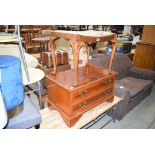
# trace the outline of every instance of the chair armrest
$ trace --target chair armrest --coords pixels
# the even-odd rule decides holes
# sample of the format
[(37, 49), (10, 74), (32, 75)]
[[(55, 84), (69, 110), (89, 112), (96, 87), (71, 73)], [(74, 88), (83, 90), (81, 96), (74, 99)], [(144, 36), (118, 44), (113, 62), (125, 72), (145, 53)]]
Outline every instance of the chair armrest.
[(155, 83), (155, 71), (147, 70), (149, 69), (144, 69), (136, 67), (131, 67), (128, 73), (128, 76), (135, 77), (135, 78), (139, 78), (147, 80), (153, 80)]
[(123, 98), (130, 98), (129, 90), (126, 88), (116, 83), (115, 82), (114, 89), (115, 95), (120, 97)]
[(115, 111), (115, 115), (117, 120), (120, 120), (125, 116), (126, 112), (126, 108), (129, 107), (129, 103), (131, 98), (130, 95), (129, 90), (126, 88), (117, 83), (117, 79), (114, 87), (114, 89), (115, 95), (121, 97), (122, 99), (117, 105)]

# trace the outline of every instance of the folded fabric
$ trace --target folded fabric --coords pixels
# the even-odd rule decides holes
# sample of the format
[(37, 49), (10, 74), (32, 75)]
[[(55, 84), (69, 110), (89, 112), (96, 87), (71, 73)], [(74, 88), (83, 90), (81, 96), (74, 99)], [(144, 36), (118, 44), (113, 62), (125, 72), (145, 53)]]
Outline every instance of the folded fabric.
[(1, 80), (0, 85), (2, 92), (3, 98), (6, 105), (6, 108), (8, 111), (13, 109), (23, 102), (24, 98), (24, 91), (22, 79), (22, 75), (20, 59), (16, 57), (12, 56), (8, 56), (2, 55), (4, 56), (0, 56), (0, 64)]

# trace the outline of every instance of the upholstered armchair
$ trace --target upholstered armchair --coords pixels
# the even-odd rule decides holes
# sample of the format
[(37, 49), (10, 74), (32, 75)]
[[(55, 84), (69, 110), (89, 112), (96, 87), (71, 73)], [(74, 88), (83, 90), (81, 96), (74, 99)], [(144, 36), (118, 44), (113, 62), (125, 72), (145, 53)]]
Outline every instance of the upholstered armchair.
[[(124, 99), (117, 105), (115, 113), (116, 115), (116, 119), (119, 120), (120, 120), (138, 104), (145, 98), (149, 95), (152, 89), (153, 85), (155, 81), (155, 72), (150, 70), (138, 68), (133, 66), (131, 60), (124, 54), (116, 54), (114, 59), (112, 69), (118, 73), (117, 78), (115, 84), (115, 95), (120, 97)], [(96, 58), (91, 59), (90, 62), (91, 63), (96, 64), (102, 67), (107, 68), (108, 68), (109, 60), (110, 57), (106, 55), (102, 56), (101, 55)]]

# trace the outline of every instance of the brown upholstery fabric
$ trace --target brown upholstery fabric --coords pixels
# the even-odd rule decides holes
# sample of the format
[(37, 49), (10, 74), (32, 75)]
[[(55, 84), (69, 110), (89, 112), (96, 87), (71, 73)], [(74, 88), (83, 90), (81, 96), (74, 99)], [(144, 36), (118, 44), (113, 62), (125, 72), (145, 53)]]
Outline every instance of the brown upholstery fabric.
[[(132, 64), (129, 58), (124, 54), (116, 54), (114, 58), (112, 66), (112, 70), (117, 71), (115, 72), (119, 72), (118, 73), (117, 79), (121, 79), (127, 76), (128, 74), (129, 69), (132, 67)], [(98, 58), (94, 58), (90, 60), (90, 63), (96, 64), (102, 67), (107, 68), (108, 68), (109, 64), (110, 56), (108, 55), (100, 55), (98, 56), (96, 57)]]
[(129, 92), (131, 94), (129, 94), (131, 98), (135, 97), (137, 95), (139, 95), (137, 94), (143, 91), (143, 90), (148, 88), (149, 87), (153, 85), (153, 82), (151, 80), (147, 80), (139, 79), (131, 77), (126, 77), (120, 80), (118, 80), (115, 82), (121, 86), (125, 87)]
[(155, 83), (155, 72), (154, 71), (141, 68), (135, 67), (131, 67), (128, 73), (128, 76), (131, 76), (136, 78), (140, 78), (148, 80), (150, 80), (150, 79), (154, 81)]

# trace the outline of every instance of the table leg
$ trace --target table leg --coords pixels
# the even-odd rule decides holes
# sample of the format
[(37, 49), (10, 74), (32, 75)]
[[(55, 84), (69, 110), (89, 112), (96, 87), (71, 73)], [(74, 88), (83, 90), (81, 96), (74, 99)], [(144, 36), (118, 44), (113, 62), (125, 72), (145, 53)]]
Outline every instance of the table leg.
[(56, 63), (55, 52), (56, 46), (55, 41), (59, 38), (54, 38), (56, 39), (52, 39), (49, 43), (50, 46), (49, 47), (51, 51), (52, 55), (53, 65), (53, 70), (52, 74), (54, 74), (55, 76), (56, 72)]
[(42, 43), (40, 40), (40, 46), (41, 54), (43, 52)]
[(78, 78), (78, 63), (79, 57), (78, 44), (76, 41), (73, 45), (73, 56), (74, 70), (74, 81), (73, 86), (77, 86)]
[(112, 42), (112, 51), (110, 59), (109, 67), (108, 71), (109, 69), (109, 75), (111, 72), (112, 64), (115, 53), (116, 47), (116, 35), (115, 38)]
[(74, 79), (73, 86), (77, 86), (78, 84), (78, 68), (79, 54), (81, 48), (85, 43), (84, 42), (74, 41), (70, 41), (71, 47), (72, 45), (73, 53), (73, 57), (74, 71)]
[(87, 51), (86, 49), (87, 55), (87, 62), (86, 64), (88, 67), (89, 63), (89, 58), (91, 49), (90, 48), (89, 44), (87, 44)]

